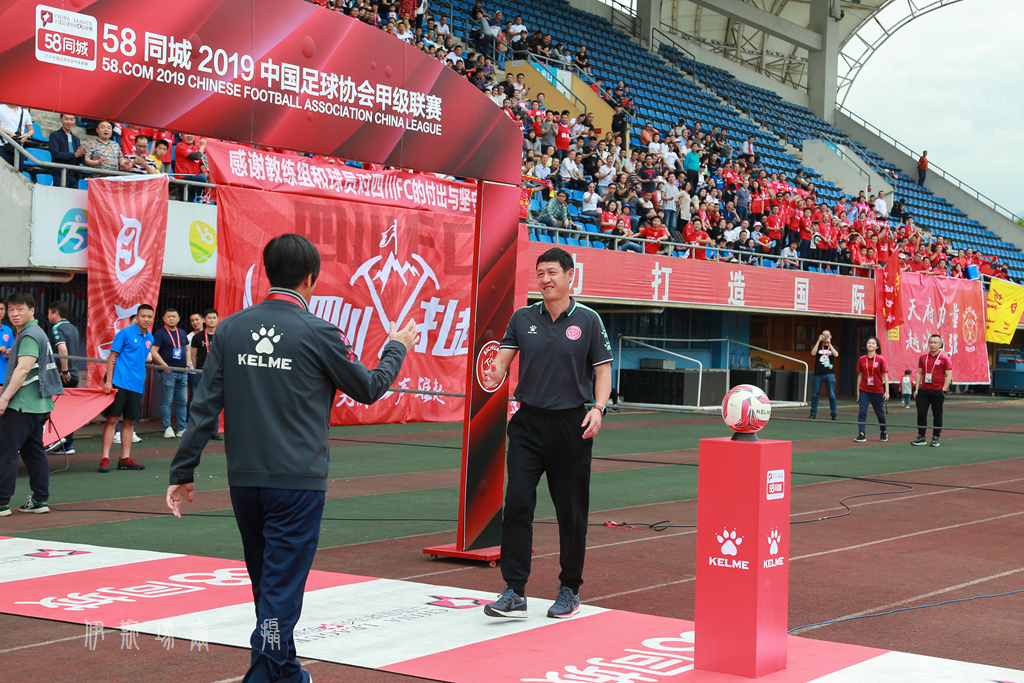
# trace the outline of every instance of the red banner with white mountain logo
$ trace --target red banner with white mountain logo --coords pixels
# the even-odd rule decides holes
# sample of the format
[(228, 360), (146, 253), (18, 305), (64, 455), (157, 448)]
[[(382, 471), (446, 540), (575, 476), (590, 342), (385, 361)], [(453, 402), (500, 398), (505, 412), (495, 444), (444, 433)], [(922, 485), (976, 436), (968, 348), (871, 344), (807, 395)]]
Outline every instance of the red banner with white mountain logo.
[[(87, 315), (87, 356), (107, 360), (114, 337), (119, 330), (129, 325), (130, 318), (143, 302), (155, 307), (159, 293), (163, 269), (168, 209), (168, 177), (163, 175), (90, 180), (88, 194), (89, 265), (89, 299)], [(101, 386), (106, 365), (91, 363), (88, 372), (89, 386)]]
[(937, 334), (943, 339), (943, 350), (953, 361), (953, 382), (986, 384), (990, 382), (987, 349), (985, 341), (985, 302), (981, 281), (943, 278), (925, 274), (905, 272), (900, 276), (901, 306), (902, 324), (887, 331), (881, 308), (876, 301), (877, 331), (882, 343), (881, 352), (889, 364), (891, 377), (901, 377), (907, 368), (916, 373), (920, 356), (928, 351), (927, 342), (930, 335)]
[[(292, 232), (306, 236), (318, 247), (322, 260), (320, 275), (309, 303), (311, 312), (337, 326), (346, 335), (359, 359), (370, 368), (376, 365), (379, 352), (387, 341), (390, 321), (400, 326), (412, 318), (420, 326), (421, 340), (407, 357), (395, 384), (398, 388), (465, 393), (467, 355), (472, 344), (470, 321), (474, 217), (455, 214), (224, 187), (218, 189), (218, 267), (215, 300), (217, 309), (223, 317), (265, 299), (271, 287), (263, 272), (262, 249), (274, 236)], [(464, 399), (391, 392), (369, 408), (340, 393), (332, 413), (332, 424), (371, 424), (418, 421), (460, 421), (463, 417)]]

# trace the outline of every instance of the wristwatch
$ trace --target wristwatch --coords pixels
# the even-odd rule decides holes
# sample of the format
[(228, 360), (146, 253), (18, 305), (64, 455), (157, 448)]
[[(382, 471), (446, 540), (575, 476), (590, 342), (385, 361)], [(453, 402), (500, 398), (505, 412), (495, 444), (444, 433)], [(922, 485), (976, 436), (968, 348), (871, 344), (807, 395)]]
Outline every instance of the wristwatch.
[(607, 407), (605, 406), (600, 406), (595, 403), (592, 408), (592, 409), (596, 409), (600, 411), (601, 412), (603, 416), (607, 414)]

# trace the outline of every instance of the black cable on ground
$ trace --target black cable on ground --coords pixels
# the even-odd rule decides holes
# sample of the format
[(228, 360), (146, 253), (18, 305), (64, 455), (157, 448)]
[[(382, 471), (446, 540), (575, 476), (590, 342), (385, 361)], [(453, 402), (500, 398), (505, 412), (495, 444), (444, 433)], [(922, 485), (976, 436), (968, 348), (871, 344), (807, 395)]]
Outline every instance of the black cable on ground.
[(1020, 593), (1024, 593), (1024, 589), (1019, 589), (998, 594), (980, 595), (964, 598), (948, 600), (940, 602), (917, 606), (898, 608), (879, 613), (862, 615), (847, 617), (804, 625), (789, 630), (788, 633), (793, 633), (807, 628), (834, 624), (847, 621), (884, 616), (900, 612), (935, 607), (948, 604), (971, 601), (980, 599), (1001, 597)]

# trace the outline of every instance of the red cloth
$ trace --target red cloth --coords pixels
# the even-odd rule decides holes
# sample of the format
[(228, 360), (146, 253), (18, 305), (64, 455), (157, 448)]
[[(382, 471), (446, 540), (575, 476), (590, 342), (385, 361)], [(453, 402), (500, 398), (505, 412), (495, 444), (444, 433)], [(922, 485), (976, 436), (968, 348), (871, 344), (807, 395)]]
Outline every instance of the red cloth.
[(50, 414), (50, 419), (45, 425), (43, 435), (43, 444), (47, 447), (87, 424), (104, 410), (113, 402), (116, 391), (106, 395), (101, 388), (72, 388), (64, 390), (64, 394), (55, 398), (54, 409)]
[(858, 372), (862, 375), (861, 382), (859, 386), (860, 390), (870, 393), (884, 393), (885, 389), (883, 382), (883, 374), (887, 374), (889, 370), (888, 366), (884, 357), (876, 353), (873, 359), (869, 359), (866, 354), (860, 357), (857, 368)]

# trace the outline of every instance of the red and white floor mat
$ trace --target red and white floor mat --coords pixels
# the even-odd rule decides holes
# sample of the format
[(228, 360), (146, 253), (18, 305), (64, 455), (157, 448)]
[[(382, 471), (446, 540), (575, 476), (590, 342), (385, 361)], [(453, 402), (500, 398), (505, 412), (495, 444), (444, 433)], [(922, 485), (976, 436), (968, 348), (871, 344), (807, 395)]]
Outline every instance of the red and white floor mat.
[[(313, 571), (308, 581), (303, 614), (295, 634), (299, 656), (454, 683), (640, 683), (670, 681), (701, 683), (733, 680), (737, 677), (692, 670), (695, 636), (693, 622), (585, 606), (579, 615), (566, 621), (545, 618), (548, 600), (536, 600), (529, 620), (501, 620), (485, 617), (480, 606), (495, 599), (492, 593), (408, 582)], [(83, 624), (83, 644), (88, 645), (89, 624), (165, 637), (191, 647), (207, 643), (247, 648), (254, 621), (249, 582), (242, 562), (192, 556), (0, 537), (0, 612)], [(979, 683), (997, 681), (1024, 683), (1024, 672), (796, 637), (789, 637), (789, 668), (759, 680), (790, 683), (934, 682)]]

